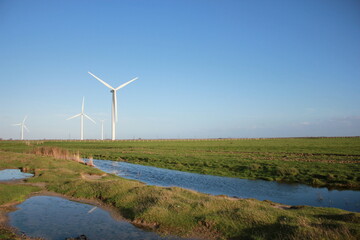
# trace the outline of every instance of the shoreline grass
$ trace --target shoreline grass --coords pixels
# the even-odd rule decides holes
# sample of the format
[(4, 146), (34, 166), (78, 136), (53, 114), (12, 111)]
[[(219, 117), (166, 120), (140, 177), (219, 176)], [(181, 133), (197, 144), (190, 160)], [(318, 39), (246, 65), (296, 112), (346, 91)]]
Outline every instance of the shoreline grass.
[[(333, 208), (321, 208), (302, 206), (295, 208), (288, 208), (278, 204), (265, 201), (260, 201), (253, 199), (239, 199), (220, 196), (213, 196), (175, 187), (167, 188), (146, 185), (136, 181), (128, 180), (109, 174), (104, 175), (100, 170), (69, 160), (31, 154), (7, 152), (0, 151), (0, 168), (25, 168), (34, 170), (35, 176), (25, 180), (26, 184), (42, 186), (46, 190), (62, 194), (66, 196), (82, 199), (99, 200), (106, 204), (115, 208), (123, 216), (131, 222), (137, 225), (149, 228), (163, 234), (172, 234), (187, 237), (199, 237), (205, 239), (322, 239), (360, 239), (360, 214)], [(0, 182), (0, 201), (11, 201), (4, 198), (4, 191)], [(87, 176), (99, 176), (99, 178), (92, 178)], [(5, 185), (11, 188), (17, 185)]]

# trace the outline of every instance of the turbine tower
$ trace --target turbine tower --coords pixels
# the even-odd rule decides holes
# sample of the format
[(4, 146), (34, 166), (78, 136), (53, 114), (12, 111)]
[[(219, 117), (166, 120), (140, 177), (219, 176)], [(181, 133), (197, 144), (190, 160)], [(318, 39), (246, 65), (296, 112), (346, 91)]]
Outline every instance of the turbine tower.
[(117, 101), (116, 92), (120, 89), (124, 87), (130, 83), (138, 79), (138, 77), (135, 78), (123, 84), (116, 88), (113, 87), (90, 72), (87, 72), (91, 75), (106, 86), (111, 89), (110, 91), (112, 94), (112, 135), (112, 140), (115, 140), (116, 130), (116, 122), (118, 121), (117, 110)]
[(11, 125), (14, 126), (20, 126), (21, 132), (21, 140), (25, 139), (24, 138), (24, 130), (25, 128), (28, 133), (29, 131), (25, 124), (24, 125), (26, 118), (27, 120), (27, 116), (26, 115), (24, 119), (21, 123), (13, 124)]
[(84, 96), (83, 98), (82, 105), (82, 109), (81, 113), (75, 115), (65, 120), (69, 120), (80, 116), (81, 121), (80, 132), (80, 140), (83, 140), (83, 126), (84, 116), (90, 120), (94, 123), (96, 124), (96, 122), (87, 115), (84, 112)]

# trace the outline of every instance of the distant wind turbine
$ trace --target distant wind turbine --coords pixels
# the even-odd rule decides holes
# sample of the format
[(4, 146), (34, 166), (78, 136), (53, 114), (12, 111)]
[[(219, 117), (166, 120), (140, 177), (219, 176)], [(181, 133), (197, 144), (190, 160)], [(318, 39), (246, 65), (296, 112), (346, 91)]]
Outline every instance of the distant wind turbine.
[(116, 94), (117, 90), (118, 90), (124, 87), (130, 83), (138, 79), (138, 77), (135, 78), (123, 84), (116, 88), (114, 88), (107, 83), (96, 76), (90, 72), (87, 72), (91, 75), (106, 86), (111, 89), (112, 95), (112, 140), (115, 140), (116, 130), (116, 122), (118, 121), (117, 110), (117, 99)]
[(90, 120), (94, 123), (96, 124), (96, 122), (87, 115), (84, 112), (84, 96), (83, 98), (82, 105), (82, 109), (81, 113), (75, 115), (65, 120), (69, 120), (80, 116), (81, 121), (80, 132), (80, 140), (83, 140), (83, 126), (84, 116)]
[(103, 134), (103, 130), (104, 120), (100, 120), (101, 124), (101, 140), (104, 140)]
[(21, 123), (13, 124), (11, 125), (14, 126), (20, 126), (21, 132), (21, 140), (25, 139), (24, 138), (24, 130), (25, 128), (28, 133), (29, 131), (25, 124), (24, 125), (26, 118), (27, 120), (27, 116), (26, 115), (24, 119)]

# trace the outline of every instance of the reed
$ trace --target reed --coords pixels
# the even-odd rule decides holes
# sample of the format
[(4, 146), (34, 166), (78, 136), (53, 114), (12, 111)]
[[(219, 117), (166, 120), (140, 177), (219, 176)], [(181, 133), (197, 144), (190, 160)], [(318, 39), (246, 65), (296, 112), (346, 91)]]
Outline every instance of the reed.
[(80, 154), (78, 150), (75, 154), (68, 151), (68, 150), (57, 147), (37, 147), (39, 148), (35, 148), (31, 153), (38, 155), (47, 156), (53, 157), (59, 159), (72, 160), (80, 163), (85, 164), (84, 160), (80, 157)]
[(86, 163), (86, 165), (93, 167), (95, 167), (94, 163), (93, 162), (93, 158), (91, 155)]

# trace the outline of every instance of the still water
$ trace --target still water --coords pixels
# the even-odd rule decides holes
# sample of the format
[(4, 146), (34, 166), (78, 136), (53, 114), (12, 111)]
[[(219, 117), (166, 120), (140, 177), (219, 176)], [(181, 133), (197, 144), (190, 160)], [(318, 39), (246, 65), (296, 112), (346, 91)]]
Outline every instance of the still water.
[(175, 239), (181, 239), (174, 237), (161, 237), (155, 233), (142, 230), (125, 221), (116, 220), (106, 211), (92, 205), (71, 201), (63, 198), (48, 196), (36, 196), (28, 199), (17, 206), (18, 210), (9, 213), (10, 224), (27, 235), (33, 237), (39, 237), (50, 240), (63, 240), (67, 238), (74, 238), (84, 234), (88, 239), (99, 240), (115, 240), (120, 239), (137, 240), (141, 239), (146, 240)]
[(321, 207), (333, 207), (351, 211), (360, 212), (360, 191), (342, 190), (329, 190), (326, 188), (316, 188), (301, 184), (289, 184), (260, 180), (251, 180), (190, 173), (128, 163), (104, 160), (94, 160), (95, 166), (101, 170), (109, 173), (113, 173), (125, 178), (137, 180), (150, 185), (165, 186), (176, 186), (214, 195), (226, 195), (241, 198), (254, 198), (260, 200), (268, 200), (279, 203), (290, 205), (305, 205)]
[(20, 169), (7, 169), (3, 170), (0, 170), (0, 181), (6, 181), (17, 180), (32, 177), (33, 175), (33, 174), (21, 172)]

